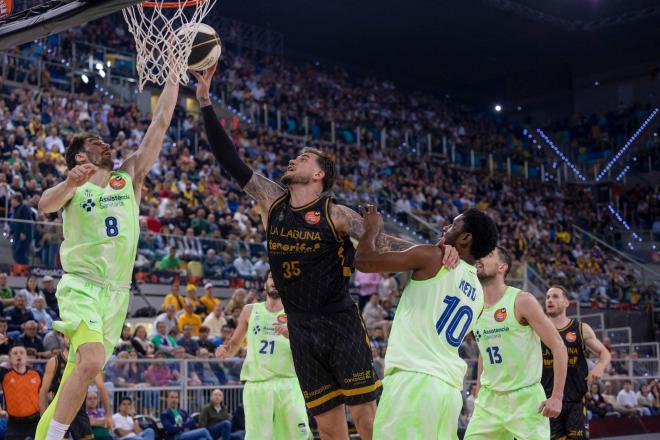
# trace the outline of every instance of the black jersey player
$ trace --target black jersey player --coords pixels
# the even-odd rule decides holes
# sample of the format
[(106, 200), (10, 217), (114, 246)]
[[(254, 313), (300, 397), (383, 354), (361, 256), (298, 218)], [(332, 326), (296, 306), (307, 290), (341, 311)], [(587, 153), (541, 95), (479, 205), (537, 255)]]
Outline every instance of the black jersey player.
[[(545, 306), (546, 312), (565, 343), (568, 354), (568, 365), (563, 400), (562, 411), (559, 417), (550, 419), (551, 425), (551, 439), (583, 439), (588, 438), (588, 424), (585, 397), (589, 385), (601, 377), (606, 366), (610, 360), (610, 353), (596, 337), (592, 328), (587, 324), (567, 317), (566, 312), (570, 302), (566, 289), (560, 286), (551, 286), (546, 293)], [(549, 349), (543, 345), (543, 359), (542, 382), (547, 395), (552, 391), (553, 383), (553, 357)], [(588, 356), (587, 349), (599, 358), (597, 364), (589, 371), (587, 360)]]
[[(218, 122), (207, 95), (215, 66), (201, 74), (193, 72), (198, 81), (197, 96), (201, 107), (208, 139), (214, 155), (223, 167), (258, 204), (267, 233), (267, 248), (273, 278), (278, 289), (287, 315), (291, 349), (295, 368), (307, 407), (316, 418), (322, 439), (346, 439), (348, 435), (344, 405), (348, 406), (362, 439), (371, 440), (376, 401), (382, 388), (373, 368), (371, 350), (359, 312), (348, 291), (353, 265), (354, 249), (350, 238), (358, 239), (363, 234), (362, 217), (350, 208), (336, 204), (324, 193), (332, 188), (335, 171), (334, 162), (322, 152), (314, 149), (303, 149), (299, 156), (289, 161), (280, 185), (251, 170), (240, 158), (227, 134)], [(381, 233), (377, 243), (381, 250), (405, 250), (413, 245), (408, 242)], [(452, 268), (458, 260), (456, 250), (444, 253)]]

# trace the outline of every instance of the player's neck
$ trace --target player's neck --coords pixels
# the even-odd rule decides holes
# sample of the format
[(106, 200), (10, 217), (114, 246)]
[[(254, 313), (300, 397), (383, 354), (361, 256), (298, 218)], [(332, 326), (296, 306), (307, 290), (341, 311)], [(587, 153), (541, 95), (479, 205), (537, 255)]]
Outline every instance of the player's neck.
[(484, 293), (484, 307), (490, 307), (496, 304), (504, 295), (506, 291), (507, 287), (504, 280), (496, 277), (490, 280), (485, 283), (482, 280), (482, 284)]
[(104, 188), (108, 183), (110, 179), (111, 174), (111, 170), (109, 170), (102, 168), (98, 168), (92, 177), (88, 180), (92, 183), (102, 188)]
[(271, 312), (277, 312), (282, 310), (283, 306), (280, 299), (276, 300), (268, 297), (266, 299), (266, 309)]
[(323, 191), (316, 186), (318, 185), (300, 184), (293, 184), (288, 187), (290, 194), (290, 205), (294, 208), (302, 207), (309, 204), (319, 198), (322, 192)]
[(550, 321), (552, 322), (556, 329), (561, 329), (565, 327), (569, 324), (570, 320), (571, 319), (567, 317), (565, 313), (561, 313), (563, 314), (553, 317), (554, 316), (549, 316)]

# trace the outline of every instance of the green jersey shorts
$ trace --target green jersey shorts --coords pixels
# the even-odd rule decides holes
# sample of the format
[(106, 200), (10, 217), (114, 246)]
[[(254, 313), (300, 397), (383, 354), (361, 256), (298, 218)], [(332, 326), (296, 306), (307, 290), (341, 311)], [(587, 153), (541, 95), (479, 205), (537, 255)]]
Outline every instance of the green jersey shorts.
[(312, 434), (308, 424), (308, 418), (304, 399), (297, 378), (282, 378), (255, 382), (246, 382), (243, 391), (243, 401), (246, 431), (245, 440), (274, 439), (299, 440), (306, 440), (312, 438)]
[(550, 424), (549, 419), (538, 412), (539, 406), (546, 398), (544, 390), (540, 383), (509, 392), (498, 392), (482, 387), (479, 391), (475, 404), (475, 409), (464, 436), (464, 440), (479, 440), (483, 439), (496, 440), (548, 440), (550, 436)]
[[(91, 332), (99, 334), (100, 340), (81, 341), (84, 342), (101, 342), (104, 346), (106, 362), (120, 338), (130, 300), (130, 283), (110, 282), (104, 283), (91, 281), (75, 275), (65, 274), (57, 285), (56, 296), (60, 312), (60, 321), (53, 322), (53, 328), (71, 339), (73, 335), (83, 322)], [(71, 353), (70, 358), (75, 358), (75, 353)]]
[(457, 440), (458, 421), (462, 405), (461, 391), (438, 378), (429, 374), (399, 370), (394, 372), (383, 379), (383, 392), (377, 408), (374, 424), (373, 435), (374, 440), (404, 439), (409, 440)]

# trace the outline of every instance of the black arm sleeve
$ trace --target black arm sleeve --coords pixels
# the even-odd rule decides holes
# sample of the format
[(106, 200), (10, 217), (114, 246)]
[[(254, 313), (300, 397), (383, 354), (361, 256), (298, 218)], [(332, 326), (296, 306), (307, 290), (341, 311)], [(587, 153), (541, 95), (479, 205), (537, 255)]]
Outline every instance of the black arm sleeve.
[(245, 187), (253, 175), (253, 171), (240, 158), (234, 145), (224, 129), (218, 120), (212, 105), (201, 107), (206, 133), (213, 153), (216, 159), (239, 184), (241, 188)]

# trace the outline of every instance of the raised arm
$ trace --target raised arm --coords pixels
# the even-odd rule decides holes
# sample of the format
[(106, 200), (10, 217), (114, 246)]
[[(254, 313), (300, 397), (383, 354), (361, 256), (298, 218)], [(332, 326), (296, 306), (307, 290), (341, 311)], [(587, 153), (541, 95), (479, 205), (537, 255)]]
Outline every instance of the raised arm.
[(560, 335), (550, 320), (545, 314), (534, 296), (526, 292), (522, 292), (516, 297), (515, 304), (515, 311), (516, 317), (522, 322), (526, 321), (539, 336), (542, 342), (551, 350), (553, 357), (553, 368), (554, 378), (553, 389), (551, 397), (542, 403), (538, 411), (547, 417), (558, 417), (561, 412), (563, 396), (567, 370), (567, 351)]
[(77, 188), (87, 182), (97, 170), (96, 165), (89, 163), (76, 166), (68, 171), (66, 180), (49, 189), (45, 190), (40, 198), (38, 205), (39, 211), (46, 213), (56, 212), (67, 204), (69, 200), (73, 197)]
[(137, 151), (127, 158), (119, 168), (129, 173), (133, 181), (134, 189), (138, 194), (145, 177), (149, 172), (161, 151), (166, 131), (170, 124), (177, 100), (179, 87), (177, 81), (167, 81), (163, 90), (158, 100), (151, 123)]
[[(343, 205), (332, 204), (330, 208), (331, 210), (331, 219), (337, 231), (343, 235), (348, 235), (358, 241), (364, 233), (363, 218), (355, 211)], [(414, 243), (380, 232), (375, 239), (375, 244), (376, 248), (379, 252), (392, 251), (402, 251), (412, 247)]]
[(241, 348), (246, 335), (247, 334), (249, 318), (252, 310), (252, 305), (250, 304), (245, 305), (239, 316), (237, 327), (229, 341), (217, 348), (215, 354), (217, 358), (221, 359), (226, 357), (230, 357), (236, 354)]
[(285, 189), (278, 184), (254, 172), (240, 157), (231, 139), (218, 120), (209, 96), (210, 86), (217, 64), (202, 73), (191, 71), (192, 75), (198, 80), (196, 95), (201, 108), (207, 137), (213, 154), (218, 162), (259, 205), (262, 211), (262, 221), (266, 222), (265, 217), (273, 202), (285, 193)]
[(421, 280), (431, 278), (437, 273), (443, 263), (443, 251), (436, 246), (424, 245), (413, 246), (403, 251), (378, 251), (376, 242), (379, 236), (382, 236), (383, 224), (382, 217), (373, 205), (367, 205), (365, 215), (361, 226), (364, 231), (360, 238), (355, 258), (355, 268), (362, 272), (398, 272), (415, 271), (413, 278)]
[(580, 323), (582, 330), (582, 336), (584, 344), (590, 352), (598, 356), (598, 361), (594, 367), (590, 370), (586, 379), (589, 385), (602, 377), (604, 371), (611, 359), (611, 355), (609, 351), (597, 338), (592, 328), (587, 323)]

